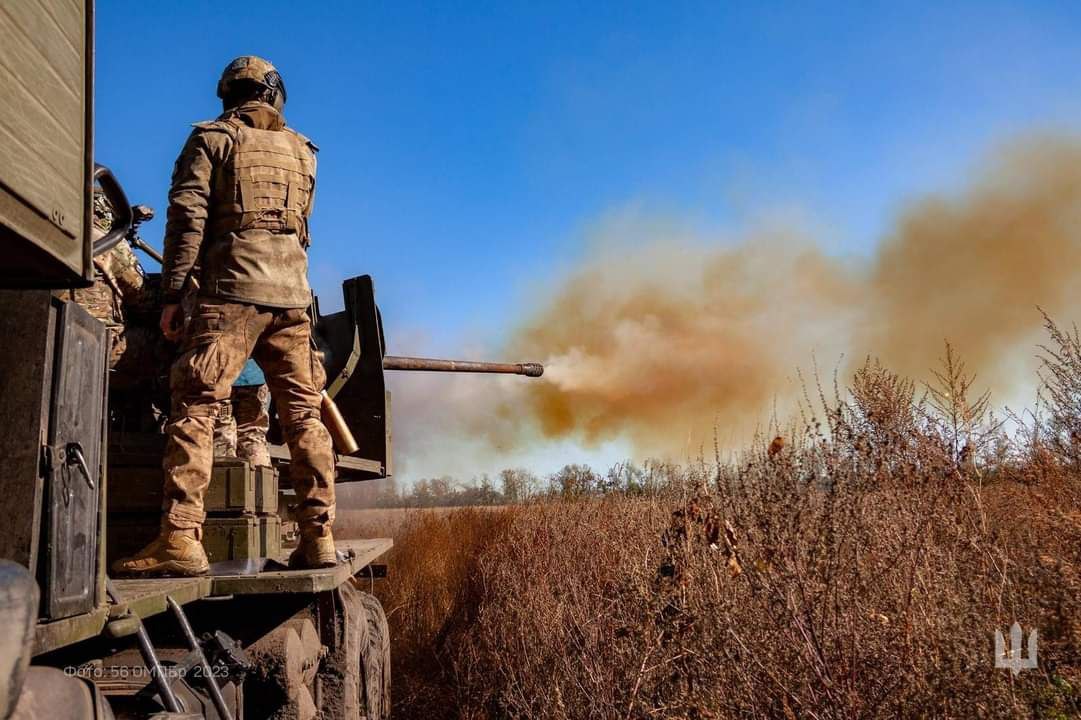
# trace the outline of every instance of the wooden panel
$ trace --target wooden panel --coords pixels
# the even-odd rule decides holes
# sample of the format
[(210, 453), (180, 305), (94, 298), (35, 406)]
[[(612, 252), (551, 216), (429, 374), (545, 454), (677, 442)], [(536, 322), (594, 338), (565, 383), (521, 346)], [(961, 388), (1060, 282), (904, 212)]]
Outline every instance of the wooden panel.
[(82, 44), (85, 25), (82, 21), (83, 11), (83, 3), (76, 0), (38, 0), (37, 5), (43, 14), (48, 17), (48, 22), (60, 30), (64, 37), (72, 47), (77, 48)]
[[(10, 2), (0, 3), (0, 15), (13, 24), (11, 36), (17, 46), (2, 49), (3, 57), (23, 59), (37, 64), (40, 72), (33, 77), (35, 91), (49, 98), (60, 96), (79, 106), (82, 102), (83, 82), (83, 51), (84, 39), (81, 27), (83, 20), (82, 11), (63, 10), (56, 7), (57, 3), (49, 0), (38, 0), (34, 3)], [(78, 116), (58, 118), (67, 128), (73, 139), (78, 139), (82, 123)], [(56, 20), (56, 16), (62, 18), (67, 27), (66, 32)]]
[[(13, 127), (0, 116), (0, 181), (63, 233), (45, 239), (46, 249), (74, 268), (80, 264), (83, 250), (80, 242), (75, 240), (80, 234), (82, 191), (80, 170), (76, 167), (73, 175), (70, 171), (73, 166), (69, 163), (68, 172), (61, 172), (45, 165), (33, 148), (49, 144), (48, 134), (39, 130), (44, 123), (38, 123), (24, 127)], [(22, 235), (36, 240), (28, 223), (20, 223), (17, 217), (0, 219)], [(0, 87), (6, 91), (2, 69), (0, 69)], [(17, 94), (11, 99), (17, 103), (19, 99)]]
[[(74, 261), (78, 254), (74, 251), (71, 237), (0, 183), (0, 246), (5, 251), (4, 263), (0, 264), (0, 287), (37, 288), (68, 287), (76, 278), (87, 279), (84, 268)], [(89, 258), (89, 243), (84, 251), (84, 257)], [(63, 263), (58, 268), (57, 259)]]
[(49, 252), (74, 271), (82, 273), (85, 260), (83, 246), (87, 209), (90, 98), (86, 33), (88, 8), (81, 2), (74, 4), (69, 0), (4, 0), (0, 5), (0, 147), (0, 186), (63, 233), (44, 233), (29, 226), (24, 217), (4, 210), (0, 222)]
[[(83, 69), (81, 53), (63, 38), (47, 15), (20, 2), (0, 3), (0, 24), (5, 28), (0, 43), (0, 84), (4, 89), (5, 103), (0, 108), (0, 128), (5, 134), (0, 154), (4, 159), (0, 179), (47, 216), (57, 207), (73, 221), (66, 229), (70, 232), (78, 218), (81, 205), (84, 116), (82, 101)], [(13, 154), (20, 148), (24, 153)]]
[[(26, 86), (12, 72), (7, 50), (0, 44), (0, 83), (5, 91), (5, 104), (0, 113), (0, 126), (10, 141), (20, 143), (25, 156), (33, 158), (35, 166), (16, 168), (29, 176), (44, 175), (25, 179), (60, 183), (59, 189), (66, 192), (82, 188), (82, 159), (81, 122), (73, 131), (67, 127), (82, 109), (77, 98), (50, 98), (43, 88)], [(9, 168), (4, 168), (4, 181), (25, 197), (29, 196), (27, 190)], [(47, 205), (38, 204), (39, 211), (52, 206), (54, 201)], [(77, 213), (78, 207), (61, 207)], [(9, 153), (13, 148), (5, 148), (0, 152)]]

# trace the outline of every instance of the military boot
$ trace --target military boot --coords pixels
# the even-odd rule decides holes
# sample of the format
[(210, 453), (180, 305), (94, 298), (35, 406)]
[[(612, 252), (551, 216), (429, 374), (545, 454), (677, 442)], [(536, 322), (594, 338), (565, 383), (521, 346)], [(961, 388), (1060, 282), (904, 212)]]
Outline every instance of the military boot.
[(194, 576), (207, 573), (209, 569), (209, 562), (201, 541), (202, 528), (184, 529), (163, 525), (161, 532), (155, 540), (133, 556), (117, 560), (111, 568), (116, 575), (142, 576)]
[(339, 562), (332, 534), (329, 528), (315, 530), (309, 531), (301, 530), (299, 544), (289, 557), (289, 568), (294, 569), (313, 569), (334, 567)]

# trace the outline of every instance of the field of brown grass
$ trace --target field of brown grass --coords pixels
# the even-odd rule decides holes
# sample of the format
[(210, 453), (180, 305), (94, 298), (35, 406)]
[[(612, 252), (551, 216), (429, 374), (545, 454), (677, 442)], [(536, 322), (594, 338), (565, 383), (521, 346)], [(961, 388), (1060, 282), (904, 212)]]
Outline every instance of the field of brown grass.
[[(339, 511), (335, 521), (335, 533), (347, 537), (398, 537), (405, 528), (412, 527), (422, 518), (442, 518), (456, 512), (459, 508), (441, 507), (429, 508), (381, 508), (343, 509)], [(469, 509), (478, 512), (503, 511), (501, 506), (480, 506)]]
[[(665, 479), (654, 493), (540, 499), (501, 510), (375, 511), (346, 520), (362, 535), (388, 533), (396, 539), (390, 578), (375, 587), (392, 621), (398, 718), (664, 718), (1081, 717), (1081, 463), (1081, 347), (1062, 334), (1049, 364), (1047, 413), (1006, 433), (968, 393), (962, 368), (949, 363), (939, 388), (926, 395), (874, 363), (863, 367), (848, 392), (818, 393), (816, 407), (778, 443), (770, 432), (735, 462), (699, 462), (689, 467), (654, 467)], [(1039, 667), (1016, 674), (994, 666), (993, 636), (1015, 622), (1038, 631)]]

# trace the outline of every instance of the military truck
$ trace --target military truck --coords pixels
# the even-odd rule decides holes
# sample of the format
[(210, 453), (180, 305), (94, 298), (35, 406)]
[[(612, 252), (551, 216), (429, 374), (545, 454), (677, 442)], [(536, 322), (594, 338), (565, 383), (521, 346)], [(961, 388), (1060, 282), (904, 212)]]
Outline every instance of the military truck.
[[(94, 258), (126, 239), (138, 245), (137, 222), (149, 215), (144, 207), (133, 211), (119, 182), (93, 157), (93, 4), (87, 0), (6, 0), (0, 8), (0, 239), (4, 257), (0, 272), (0, 506), (0, 718), (279, 718), (376, 719), (390, 716), (390, 644), (386, 616), (372, 592), (392, 540), (380, 538), (340, 541), (337, 567), (291, 571), (283, 563), (290, 537), (288, 449), (272, 444), (273, 467), (257, 468), (234, 458), (215, 458), (204, 538), (211, 564), (210, 574), (194, 578), (113, 579), (106, 572), (113, 557), (142, 544), (155, 534), (161, 499), (166, 360), (143, 381), (110, 387), (107, 329), (64, 292), (95, 280)], [(325, 389), (354, 443), (337, 456), (337, 483), (365, 482), (392, 474), (390, 395), (383, 384), (386, 369), (541, 374), (537, 364), (494, 364), (388, 356), (371, 277), (361, 276), (343, 282), (344, 310), (323, 316), (314, 301), (311, 311), (329, 379)], [(111, 228), (98, 238), (92, 231), (92, 194), (99, 186), (115, 210)], [(153, 313), (127, 320), (155, 327)]]

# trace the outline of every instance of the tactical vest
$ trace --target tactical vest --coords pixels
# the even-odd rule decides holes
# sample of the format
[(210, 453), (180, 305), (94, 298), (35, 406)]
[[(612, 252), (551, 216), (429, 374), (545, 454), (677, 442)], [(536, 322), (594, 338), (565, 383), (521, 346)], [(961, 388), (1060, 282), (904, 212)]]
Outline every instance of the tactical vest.
[(314, 187), (315, 159), (306, 139), (290, 129), (268, 130), (252, 128), (236, 118), (224, 121), (232, 130), (233, 146), (230, 155), (218, 171), (209, 220), (209, 229), (212, 236), (249, 229), (266, 229), (274, 232), (295, 231), (305, 247), (309, 241), (307, 223), (311, 194)]

